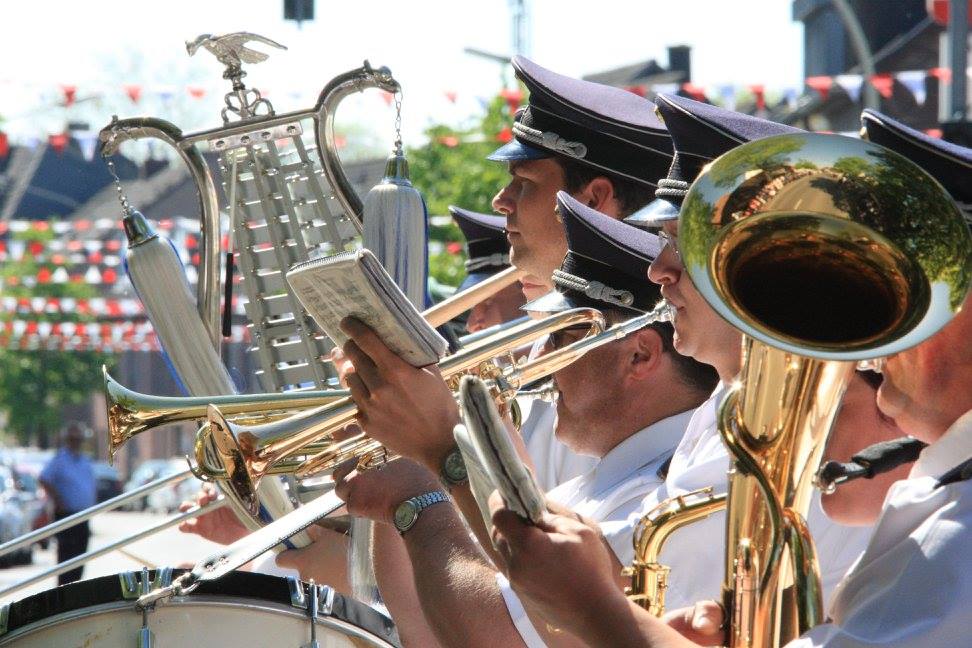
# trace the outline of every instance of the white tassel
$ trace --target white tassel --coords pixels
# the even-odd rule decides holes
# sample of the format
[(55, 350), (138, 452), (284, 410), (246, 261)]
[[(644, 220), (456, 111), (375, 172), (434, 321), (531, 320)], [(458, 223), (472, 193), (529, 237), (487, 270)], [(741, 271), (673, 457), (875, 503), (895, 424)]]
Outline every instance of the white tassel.
[(169, 241), (154, 232), (140, 213), (134, 210), (124, 218), (129, 247), (126, 256), (127, 271), (165, 352), (187, 393), (194, 396), (233, 394), (236, 389), (220, 357), (210, 342), (210, 338), (197, 311), (196, 302), (186, 278), (183, 265)]
[[(126, 267), (130, 278), (150, 320), (176, 377), (190, 396), (234, 394), (237, 390), (221, 359), (212, 344), (196, 308), (196, 301), (185, 275), (184, 266), (169, 241), (155, 233), (142, 214), (132, 209), (124, 218), (125, 231), (129, 241), (129, 248), (126, 255)], [(261, 506), (273, 520), (294, 509), (282, 485), (276, 478), (263, 479), (257, 491)], [(249, 529), (256, 530), (262, 525), (249, 516), (244, 505), (230, 497), (239, 518)], [(303, 532), (290, 538), (290, 546), (301, 547), (311, 544), (309, 536)], [(232, 495), (228, 489), (223, 489), (227, 496)]]
[(388, 159), (384, 179), (369, 191), (363, 202), (363, 245), (375, 254), (395, 282), (418, 309), (422, 310), (427, 306), (428, 246), (428, 221), (426, 205), (420, 193), (413, 187), (408, 178), (408, 165), (400, 148)]
[[(424, 310), (427, 305), (428, 249), (428, 217), (424, 199), (409, 181), (407, 163), (399, 142), (393, 155), (388, 159), (383, 180), (369, 191), (363, 202), (363, 245), (377, 257), (394, 281), (417, 309)], [(349, 583), (354, 596), (375, 607), (377, 603), (377, 586), (372, 558), (373, 540), (373, 521), (353, 517), (348, 562)]]

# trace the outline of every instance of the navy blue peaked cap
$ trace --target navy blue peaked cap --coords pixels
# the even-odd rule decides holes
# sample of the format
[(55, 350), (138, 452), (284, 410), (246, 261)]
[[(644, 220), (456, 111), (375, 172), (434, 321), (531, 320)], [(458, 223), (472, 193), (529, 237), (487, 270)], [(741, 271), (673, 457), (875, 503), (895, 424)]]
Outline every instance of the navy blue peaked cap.
[(960, 207), (967, 220), (972, 224), (972, 149), (934, 138), (874, 110), (866, 109), (861, 116), (863, 130), (862, 135), (871, 141), (897, 152), (917, 164), (941, 183)]
[[(497, 149), (487, 157), (488, 160), (506, 162), (521, 160), (541, 159), (551, 157), (553, 154), (543, 149), (527, 145), (514, 138)], [(514, 124), (520, 121), (526, 108), (519, 108), (514, 117)]]
[(582, 204), (561, 190), (557, 195), (557, 202), (568, 245), (568, 251), (560, 268), (553, 275), (555, 290), (525, 305), (522, 310), (538, 312), (557, 312), (576, 307), (617, 308), (644, 313), (654, 307), (661, 298), (659, 286), (647, 280), (647, 269), (660, 252), (660, 243), (657, 236), (632, 227)]
[(679, 208), (688, 188), (706, 164), (741, 144), (779, 134), (802, 132), (798, 129), (678, 96), (658, 95), (656, 99), (658, 112), (671, 134), (675, 150), (674, 159), (666, 177), (658, 182), (656, 197), (671, 204), (652, 204), (627, 218), (624, 222), (641, 227), (657, 227), (664, 221), (677, 219)]
[(646, 186), (655, 187), (658, 178), (664, 175), (672, 161), (672, 143), (664, 125), (656, 115), (652, 102), (622, 89), (572, 78), (550, 71), (525, 58), (518, 56), (511, 60), (517, 75), (530, 91), (528, 106), (513, 126), (514, 138), (522, 144), (571, 159), (605, 172), (615, 174)]
[(467, 275), (457, 290), (463, 290), (480, 282), (500, 271), (510, 267), (509, 250), (510, 246), (505, 232), (505, 217), (475, 212), (454, 206), (449, 206), (450, 213), (466, 239), (467, 257), (465, 264)]

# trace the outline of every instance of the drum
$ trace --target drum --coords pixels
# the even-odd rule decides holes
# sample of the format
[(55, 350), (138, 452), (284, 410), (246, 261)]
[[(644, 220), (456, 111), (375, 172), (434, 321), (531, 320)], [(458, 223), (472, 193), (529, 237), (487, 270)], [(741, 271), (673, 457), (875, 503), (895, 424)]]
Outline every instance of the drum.
[[(25, 648), (135, 647), (168, 648), (203, 646), (242, 648), (300, 648), (311, 644), (310, 585), (296, 579), (248, 572), (234, 572), (215, 582), (202, 584), (190, 594), (166, 600), (144, 614), (134, 604), (140, 593), (141, 573), (129, 572), (77, 582), (52, 589), (4, 606), (0, 612), (0, 647)], [(314, 637), (321, 648), (351, 648), (400, 646), (393, 621), (367, 606), (319, 585)], [(178, 571), (147, 572), (155, 582), (170, 580)], [(143, 634), (143, 626), (151, 632), (151, 640)]]

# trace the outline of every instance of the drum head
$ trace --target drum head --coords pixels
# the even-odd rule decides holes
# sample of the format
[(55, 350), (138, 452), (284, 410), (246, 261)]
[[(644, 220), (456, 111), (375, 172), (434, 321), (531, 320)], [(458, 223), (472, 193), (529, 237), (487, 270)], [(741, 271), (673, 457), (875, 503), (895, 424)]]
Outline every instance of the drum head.
[[(310, 640), (309, 621), (306, 603), (309, 586), (302, 581), (252, 572), (233, 572), (215, 582), (203, 583), (189, 595), (171, 599), (148, 614), (149, 626), (156, 637), (157, 645), (228, 645), (226, 632), (230, 627), (247, 635), (254, 642), (241, 644), (235, 639), (231, 645), (290, 645), (280, 632), (292, 632), (305, 637), (293, 645), (298, 646)], [(92, 645), (107, 646), (135, 645), (135, 634), (142, 624), (140, 611), (135, 608), (136, 594), (126, 593), (119, 574), (76, 582), (39, 593), (10, 604), (5, 611), (6, 623), (0, 634), (0, 646), (88, 645), (85, 638), (110, 634), (114, 638), (104, 643), (96, 639)], [(319, 615), (317, 629), (320, 645), (400, 646), (395, 625), (388, 617), (353, 599), (334, 592), (330, 613)], [(299, 585), (304, 595), (303, 608), (295, 604), (291, 584)], [(346, 641), (329, 642), (323, 640), (328, 632)], [(174, 570), (173, 579), (185, 570)], [(154, 580), (156, 572), (151, 570), (148, 576)], [(289, 628), (276, 629), (283, 623)], [(59, 639), (52, 645), (51, 636)]]

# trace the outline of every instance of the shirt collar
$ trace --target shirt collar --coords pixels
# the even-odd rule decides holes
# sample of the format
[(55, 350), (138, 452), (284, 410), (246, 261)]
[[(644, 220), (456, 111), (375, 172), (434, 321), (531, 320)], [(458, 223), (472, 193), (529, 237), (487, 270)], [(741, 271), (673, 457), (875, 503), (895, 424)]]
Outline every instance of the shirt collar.
[(915, 477), (932, 476), (937, 477), (958, 465), (972, 456), (972, 409), (956, 421), (946, 432), (943, 436), (924, 449), (912, 469), (910, 476)]
[(694, 410), (688, 410), (652, 424), (630, 436), (612, 449), (599, 461), (593, 470), (592, 492), (597, 493), (616, 484), (641, 468), (671, 454), (684, 434)]

